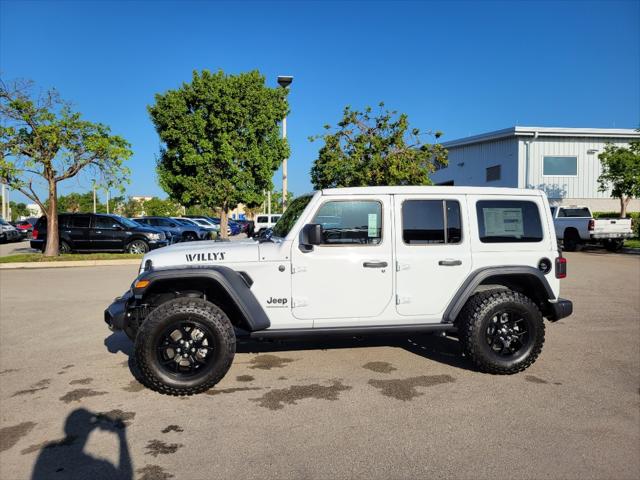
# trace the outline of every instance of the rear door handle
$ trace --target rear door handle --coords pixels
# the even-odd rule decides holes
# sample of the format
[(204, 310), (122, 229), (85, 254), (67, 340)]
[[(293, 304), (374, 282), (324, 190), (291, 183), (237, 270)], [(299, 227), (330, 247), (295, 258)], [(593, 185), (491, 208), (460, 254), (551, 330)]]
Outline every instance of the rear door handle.
[(441, 266), (457, 266), (462, 265), (462, 261), (461, 260), (453, 259), (447, 259), (445, 260), (441, 260), (437, 263)]
[(380, 262), (374, 261), (363, 262), (363, 267), (366, 268), (384, 268), (388, 266), (388, 263), (384, 261)]

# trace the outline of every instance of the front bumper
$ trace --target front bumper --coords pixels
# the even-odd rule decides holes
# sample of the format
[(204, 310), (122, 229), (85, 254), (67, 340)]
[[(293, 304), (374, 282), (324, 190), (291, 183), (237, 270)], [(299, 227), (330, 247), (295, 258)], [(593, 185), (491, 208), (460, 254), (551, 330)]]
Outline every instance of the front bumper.
[(150, 240), (148, 241), (150, 249), (155, 249), (164, 247), (170, 244), (169, 241), (165, 240), (160, 240), (156, 241)]
[(573, 305), (571, 301), (566, 299), (559, 298), (556, 302), (549, 302), (550, 311), (547, 317), (548, 320), (554, 322), (566, 317), (570, 316), (573, 312)]
[(123, 296), (115, 298), (113, 302), (104, 312), (104, 320), (110, 330), (123, 330), (127, 325), (127, 312), (130, 300), (134, 297), (129, 289)]

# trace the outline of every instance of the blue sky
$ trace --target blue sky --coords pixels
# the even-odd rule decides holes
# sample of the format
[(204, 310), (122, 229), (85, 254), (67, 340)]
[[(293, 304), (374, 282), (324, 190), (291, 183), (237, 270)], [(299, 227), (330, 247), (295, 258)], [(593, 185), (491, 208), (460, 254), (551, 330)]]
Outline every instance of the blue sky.
[[(556, 2), (231, 2), (101, 2), (4, 1), (0, 2), (0, 71), (4, 79), (31, 78), (42, 88), (55, 87), (89, 119), (105, 123), (133, 144), (134, 156), (130, 163), (133, 173), (127, 194), (165, 196), (155, 180), (155, 161), (160, 145), (146, 110), (155, 93), (178, 87), (196, 69), (222, 70), (231, 74), (258, 68), (274, 87), (277, 74), (293, 74), (288, 131), (292, 152), (289, 169), (290, 189), (297, 194), (311, 190), (308, 172), (321, 144), (308, 142), (308, 136), (323, 132), (322, 125), (338, 121), (345, 104), (358, 108), (384, 101), (388, 107), (407, 113), (413, 127), (444, 131), (443, 141), (515, 125), (637, 128), (640, 124), (640, 1)], [(68, 181), (62, 191), (86, 191), (90, 186), (86, 178)], [(273, 177), (279, 189), (280, 172)]]

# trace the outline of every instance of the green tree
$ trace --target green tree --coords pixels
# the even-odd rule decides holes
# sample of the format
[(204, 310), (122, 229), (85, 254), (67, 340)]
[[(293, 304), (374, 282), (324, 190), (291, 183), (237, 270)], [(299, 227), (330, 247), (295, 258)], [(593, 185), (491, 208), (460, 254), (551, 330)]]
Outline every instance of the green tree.
[[(10, 87), (0, 80), (0, 179), (39, 205), (47, 217), (48, 227), (48, 236), (45, 256), (58, 256), (59, 243), (57, 215), (57, 191), (59, 183), (75, 176), (82, 171), (89, 171), (111, 181), (126, 179), (128, 171), (123, 162), (131, 156), (130, 144), (119, 136), (111, 135), (109, 127), (102, 124), (86, 121), (52, 90), (41, 96), (34, 95), (31, 82), (15, 82)], [(47, 197), (40, 196), (36, 191), (33, 183), (39, 179), (46, 185)], [(49, 203), (45, 208), (46, 197)]]
[(384, 103), (379, 103), (379, 113), (374, 114), (369, 106), (362, 112), (346, 107), (335, 131), (328, 125), (324, 126), (328, 133), (310, 138), (311, 142), (320, 139), (325, 141), (311, 169), (312, 183), (316, 189), (339, 187), (396, 185), (431, 185), (430, 175), (438, 166), (447, 164), (447, 150), (438, 143), (432, 144), (422, 142), (426, 135), (438, 140), (442, 132), (422, 132), (416, 128), (410, 128), (407, 115), (384, 109)]
[(165, 200), (154, 197), (153, 198), (144, 202), (143, 207), (146, 216), (180, 216), (182, 213), (182, 207), (178, 204), (168, 199)]
[(31, 216), (27, 208), (25, 203), (19, 202), (21, 203), (17, 203), (10, 200), (9, 205), (11, 213), (11, 220), (14, 221), (18, 220), (21, 217), (26, 217)]
[[(66, 195), (58, 196), (56, 204), (58, 213), (84, 213), (93, 212), (93, 192), (89, 192), (81, 193), (73, 192)], [(100, 202), (99, 197), (96, 200), (96, 213), (106, 213), (106, 205)], [(48, 199), (45, 203), (45, 207), (49, 208), (50, 201)]]
[(604, 151), (598, 155), (600, 161), (602, 166), (602, 172), (598, 179), (600, 191), (606, 191), (611, 190), (612, 196), (620, 200), (620, 218), (626, 218), (627, 208), (631, 199), (640, 197), (640, 141), (631, 141), (628, 148), (619, 146), (609, 143), (606, 145)]
[(272, 188), (272, 176), (288, 153), (287, 143), (280, 136), (278, 124), (287, 113), (286, 89), (267, 87), (263, 76), (257, 71), (234, 75), (226, 75), (221, 71), (214, 73), (205, 70), (201, 72), (194, 71), (191, 83), (184, 83), (179, 89), (156, 95), (155, 104), (149, 107), (151, 118), (163, 144), (157, 167), (160, 184), (173, 200), (187, 207), (195, 205), (211, 209), (219, 208), (221, 212), (221, 233), (226, 238), (228, 212), (240, 203), (250, 204), (259, 202), (263, 191)]
[[(271, 193), (271, 213), (277, 213), (282, 212), (282, 191), (276, 190)], [(294, 198), (294, 194), (289, 190), (287, 193), (287, 200), (286, 204), (289, 205)]]
[(129, 218), (133, 218), (138, 217), (142, 215), (144, 211), (144, 203), (139, 200), (129, 197), (128, 199), (120, 204), (119, 214)]

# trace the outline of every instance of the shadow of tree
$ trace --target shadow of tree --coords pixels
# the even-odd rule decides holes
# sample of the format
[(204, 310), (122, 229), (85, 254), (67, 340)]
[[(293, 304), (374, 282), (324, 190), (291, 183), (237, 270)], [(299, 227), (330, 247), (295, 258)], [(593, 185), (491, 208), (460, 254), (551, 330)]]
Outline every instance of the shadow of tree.
[[(126, 423), (115, 415), (94, 413), (83, 408), (79, 408), (70, 413), (67, 417), (64, 428), (65, 435), (63, 439), (44, 444), (33, 468), (31, 480), (66, 479), (72, 480), (97, 479), (129, 480), (133, 478), (133, 473), (131, 461), (126, 435)], [(119, 461), (117, 466), (104, 459), (97, 458), (84, 451), (89, 435), (95, 429), (111, 432), (116, 435), (119, 445)]]

